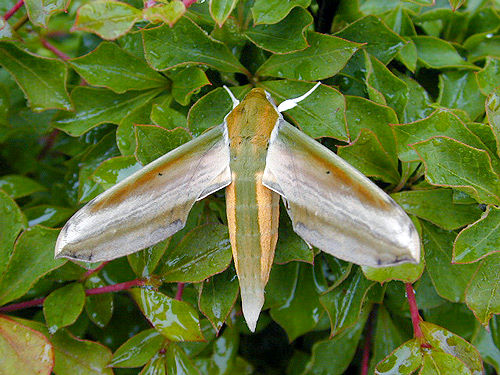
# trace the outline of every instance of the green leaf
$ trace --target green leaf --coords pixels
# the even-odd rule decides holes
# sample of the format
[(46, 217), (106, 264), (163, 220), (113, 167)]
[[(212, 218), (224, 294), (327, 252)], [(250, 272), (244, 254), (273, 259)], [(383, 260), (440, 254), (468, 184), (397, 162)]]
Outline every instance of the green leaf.
[(325, 374), (332, 375), (343, 375), (354, 357), (368, 314), (366, 311), (358, 321), (355, 326), (344, 331), (332, 339), (319, 341), (314, 344), (312, 348), (312, 355), (304, 373), (314, 375), (321, 375)]
[(453, 201), (453, 189), (433, 189), (431, 190), (417, 190), (400, 192), (391, 195), (394, 200), (407, 212), (426, 220), (444, 229), (451, 230), (457, 229), (476, 221), (482, 213), (482, 211), (477, 204), (473, 205), (455, 204)]
[(132, 296), (145, 316), (154, 327), (164, 336), (172, 341), (203, 341), (204, 338), (200, 330), (198, 314), (196, 310), (189, 304), (185, 302), (176, 300), (156, 291), (142, 288), (133, 288), (130, 292)]
[(474, 262), (496, 252), (500, 251), (500, 209), (494, 206), (490, 206), (480, 219), (461, 231), (455, 240), (453, 250), (453, 263), (467, 263)]
[(429, 116), (432, 112), (434, 110), (431, 106), (432, 101), (429, 95), (425, 89), (416, 81), (406, 76), (398, 75), (406, 84), (409, 90), (408, 93), (408, 101), (405, 108), (402, 118), (399, 120), (403, 123), (413, 122), (424, 118)]
[[(104, 328), (109, 322), (113, 314), (113, 293), (103, 293), (101, 294), (90, 295), (86, 297), (85, 306), (85, 310), (90, 320), (96, 325), (101, 328)], [(107, 285), (99, 275), (94, 273), (85, 281), (85, 288), (90, 289), (107, 286)]]
[(238, 329), (227, 327), (221, 336), (214, 342), (212, 355), (210, 356), (209, 371), (201, 373), (218, 374), (229, 374), (236, 373), (236, 369), (233, 368), (238, 352), (238, 345), (240, 340), (239, 331)]
[(73, 324), (81, 313), (85, 303), (85, 293), (82, 284), (78, 282), (76, 282), (57, 289), (48, 295), (43, 304), (43, 310), (48, 329), (50, 334), (54, 334), (59, 329)]
[(209, 10), (211, 16), (216, 22), (220, 28), (224, 24), (231, 13), (237, 4), (238, 0), (210, 0)]
[(158, 265), (166, 250), (170, 242), (170, 238), (153, 246), (151, 246), (141, 251), (128, 255), (127, 258), (129, 262), (130, 267), (134, 270), (135, 274), (140, 277), (150, 277), (153, 273)]
[(96, 342), (79, 339), (73, 336), (65, 329), (61, 329), (50, 338), (55, 350), (55, 363), (54, 372), (58, 375), (73, 375), (78, 374), (101, 375), (113, 375), (112, 369), (107, 367), (111, 357), (111, 351), (106, 347)]
[[(200, 135), (204, 131), (223, 122), (224, 118), (232, 109), (232, 102), (227, 92), (222, 88), (217, 88), (201, 98), (191, 108), (189, 112), (187, 121), (188, 127), (192, 133), (196, 136)], [(235, 87), (231, 87), (231, 91), (240, 101), (250, 90), (250, 86)]]
[(490, 56), (495, 57), (500, 57), (500, 38), (498, 35), (494, 35), (490, 32), (484, 32), (486, 33), (477, 34), (473, 35), (466, 40), (463, 44), (464, 48), (468, 51), (468, 59), (472, 62), (476, 62), (479, 60), (484, 59)]
[(385, 182), (397, 185), (400, 179), (398, 168), (398, 159), (395, 153), (391, 155), (385, 150), (375, 134), (370, 130), (362, 128), (356, 140), (347, 146), (338, 146), (338, 155), (367, 176), (378, 178)]
[(500, 254), (495, 253), (482, 260), (466, 291), (465, 301), (476, 317), (486, 327), (492, 316), (500, 313), (500, 276), (498, 272), (500, 265)]
[(104, 189), (108, 189), (127, 177), (141, 169), (142, 165), (132, 156), (118, 156), (106, 160), (99, 165), (92, 175), (92, 180), (101, 185)]
[(2, 354), (2, 360), (0, 363), (0, 373), (7, 375), (14, 374), (42, 374), (50, 375), (54, 362), (54, 351), (48, 339), (41, 333), (4, 316), (0, 316), (0, 351)]
[(492, 333), (487, 331), (484, 327), (479, 330), (477, 334), (474, 338), (471, 343), (476, 347), (484, 361), (492, 365), (498, 373), (500, 369), (500, 350), (495, 344), (492, 338)]
[(154, 104), (151, 113), (151, 121), (155, 124), (167, 129), (171, 130), (180, 127), (187, 128), (187, 119), (185, 115), (173, 109), (168, 107), (167, 104)]
[(369, 290), (376, 283), (366, 279), (360, 269), (353, 273), (344, 281), (334, 289), (320, 297), (320, 301), (327, 312), (331, 323), (331, 336), (335, 336), (342, 331), (356, 324), (360, 319), (362, 308)]
[(369, 95), (371, 96), (370, 92), (374, 89), (383, 94), (386, 103), (395, 110), (399, 117), (401, 119), (408, 101), (408, 93), (409, 91), (406, 83), (397, 77), (383, 64), (373, 56), (365, 55), (366, 64), (367, 66), (366, 79)]
[(440, 92), (438, 100), (439, 104), (445, 107), (450, 108), (462, 109), (468, 113), (471, 119), (475, 119), (484, 114), (485, 107), (484, 106), (485, 97), (480, 94), (479, 88), (474, 71), (451, 71), (440, 74), (440, 80), (439, 84), (440, 88)]
[(388, 64), (396, 55), (408, 42), (391, 30), (377, 17), (369, 15), (352, 23), (335, 35), (338, 37), (347, 39), (347, 40), (359, 43), (367, 43), (364, 47), (369, 54), (374, 56), (384, 65)]
[(443, 328), (427, 322), (421, 322), (420, 324), (424, 337), (433, 348), (431, 354), (442, 352), (449, 354), (458, 359), (465, 364), (472, 374), (477, 375), (483, 374), (484, 371), (481, 359), (476, 349), (472, 345), (462, 338)]
[(24, 1), (30, 21), (35, 25), (41, 27), (47, 27), (50, 17), (55, 13), (67, 10), (69, 4), (69, 0), (26, 0)]
[(164, 257), (164, 262), (160, 272), (163, 282), (200, 282), (215, 274), (222, 272), (229, 266), (232, 256), (227, 226), (218, 224), (207, 224), (195, 228), (187, 234), (178, 245), (168, 251)]
[(396, 155), (396, 146), (394, 134), (388, 125), (398, 123), (396, 114), (390, 107), (384, 106), (357, 96), (346, 96), (346, 115), (350, 138), (355, 140), (360, 134), (362, 129), (367, 129), (372, 131), (377, 137), (385, 151), (390, 155)]
[(275, 0), (256, 0), (254, 5), (252, 8), (252, 14), (255, 24), (274, 24), (280, 21), (287, 16), (290, 11), (295, 7), (299, 7), (306, 8), (310, 5), (310, 0), (289, 0), (285, 1)]
[(132, 367), (139, 367), (145, 365), (155, 353), (159, 351), (165, 341), (165, 337), (160, 334), (156, 329), (149, 329), (141, 332), (130, 338), (115, 351), (109, 365), (113, 367), (123, 368)]
[(166, 373), (165, 362), (165, 357), (164, 353), (157, 352), (146, 365), (140, 373), (139, 375), (167, 375)]
[(235, 57), (225, 45), (208, 36), (198, 25), (186, 18), (182, 18), (172, 27), (165, 25), (149, 29), (143, 30), (144, 47), (146, 59), (153, 69), (162, 71), (176, 67), (197, 64), (207, 65), (219, 70), (226, 72), (236, 72), (248, 74), (247, 70), (241, 65)]
[(490, 157), (486, 151), (475, 148), (446, 137), (436, 137), (426, 141), (417, 143), (412, 146), (424, 162), (426, 169), (426, 180), (433, 185), (444, 186), (449, 186), (465, 192), (473, 197), (479, 202), (499, 204), (500, 200), (500, 179), (497, 173), (493, 170)]
[(483, 94), (488, 95), (494, 91), (496, 87), (500, 86), (500, 59), (496, 58), (488, 57), (486, 59), (486, 63), (482, 69), (475, 73), (479, 88)]
[(56, 227), (61, 224), (65, 222), (74, 212), (74, 210), (69, 208), (49, 205), (41, 205), (27, 208), (24, 212), (28, 220), (28, 226), (43, 225), (49, 227)]
[(87, 87), (76, 87), (72, 92), (71, 97), (75, 104), (76, 112), (59, 115), (54, 123), (55, 127), (64, 131), (73, 136), (78, 136), (103, 123), (109, 123), (120, 124), (128, 116), (132, 114), (140, 108), (145, 105), (159, 93), (158, 89), (148, 90), (140, 93), (134, 92), (129, 92), (122, 94), (117, 94), (109, 90)]
[(447, 41), (431, 36), (417, 36), (411, 37), (417, 48), (418, 61), (425, 67), (435, 69), (458, 68), (464, 68), (473, 69), (475, 66), (469, 63), (459, 55), (455, 48)]
[(169, 76), (172, 80), (172, 96), (180, 105), (188, 105), (193, 94), (198, 92), (200, 88), (206, 85), (210, 85), (210, 82), (205, 73), (202, 69), (194, 67), (188, 67), (171, 73)]
[(88, 54), (81, 57), (75, 58), (69, 61), (72, 66), (90, 85), (109, 88), (117, 93), (123, 93), (129, 90), (142, 90), (159, 87), (166, 87), (168, 82), (162, 75), (152, 69), (142, 60), (126, 52), (115, 43), (107, 42), (103, 42), (94, 50)]
[(0, 215), (3, 219), (2, 225), (0, 225), (0, 275), (2, 275), (5, 268), (13, 251), (15, 241), (21, 231), (27, 226), (26, 219), (21, 210), (14, 200), (10, 197), (2, 190), (0, 188)]
[(174, 1), (164, 4), (157, 4), (151, 7), (147, 7), (143, 9), (143, 15), (145, 20), (148, 20), (154, 23), (161, 22), (168, 24), (171, 27), (183, 16), (186, 11), (186, 8), (183, 2), (179, 1)]
[(453, 11), (454, 11), (461, 7), (465, 2), (465, 0), (449, 0), (449, 2), (452, 7)]
[(165, 368), (167, 374), (190, 375), (198, 375), (199, 371), (191, 361), (184, 351), (177, 345), (173, 343), (168, 345), (167, 350), (165, 354)]
[(239, 284), (234, 269), (230, 268), (225, 271), (212, 277), (203, 283), (200, 291), (198, 303), (200, 310), (210, 321), (217, 333), (222, 327), (234, 305), (239, 291)]
[(500, 156), (500, 91), (497, 90), (490, 95), (487, 99), (486, 104), (486, 112), (489, 124), (496, 141), (497, 151), (497, 155)]
[(304, 240), (303, 240), (294, 232), (291, 220), (283, 207), (280, 207), (280, 213), (278, 239), (275, 252), (274, 263), (283, 264), (293, 261), (301, 261), (313, 264), (314, 260), (314, 251), (307, 244)]
[(273, 55), (260, 66), (255, 75), (304, 80), (317, 80), (332, 77), (340, 71), (351, 57), (358, 49), (361, 45), (337, 37), (313, 32), (308, 32), (307, 37), (310, 47), (298, 52), (289, 53), (285, 55)]
[(137, 159), (144, 165), (149, 163), (162, 156), (168, 152), (191, 140), (191, 136), (186, 129), (180, 128), (168, 130), (156, 125), (138, 125), (135, 127), (137, 144), (136, 155)]
[(0, 177), (0, 189), (2, 189), (10, 196), (14, 199), (16, 199), (27, 196), (47, 189), (36, 181), (24, 176), (18, 175), (5, 175)]
[(120, 37), (129, 31), (135, 23), (141, 19), (142, 15), (141, 11), (128, 4), (119, 1), (103, 0), (98, 0), (85, 4), (78, 9), (77, 17), (73, 29), (86, 31), (94, 33), (105, 39), (111, 40)]
[(105, 160), (118, 154), (118, 150), (115, 141), (113, 133), (109, 133), (104, 136), (94, 145), (87, 148), (86, 152), (77, 159), (79, 168), (78, 185), (78, 199), (79, 203), (86, 202), (93, 198), (103, 191), (97, 183), (92, 179), (92, 175), (96, 168)]
[(486, 149), (484, 143), (465, 125), (463, 121), (452, 112), (445, 109), (440, 109), (433, 112), (429, 117), (407, 124), (393, 126), (394, 132), (396, 136), (398, 149), (398, 154), (401, 160), (406, 161), (413, 161), (418, 160), (418, 156), (414, 149), (412, 144), (419, 142), (424, 141), (436, 136), (446, 136), (469, 145), (477, 148)]
[(271, 315), (274, 320), (283, 327), (287, 334), (290, 342), (299, 336), (309, 331), (315, 327), (323, 313), (323, 309), (318, 298), (319, 297), (314, 280), (313, 273), (313, 266), (302, 262), (293, 262), (293, 272), (288, 273), (288, 278), (285, 303), (280, 306), (271, 308)]
[[(286, 111), (286, 116), (291, 118), (305, 133), (314, 138), (325, 137), (330, 137), (346, 141), (348, 140), (348, 133), (346, 127), (345, 109), (346, 107), (345, 100), (341, 93), (331, 87), (324, 85), (320, 85), (306, 100), (302, 101), (294, 108)], [(279, 103), (285, 100), (297, 97), (311, 89), (312, 84), (299, 81), (281, 80), (279, 81), (267, 81), (263, 82), (259, 85), (269, 92)]]
[(423, 360), (420, 348), (420, 342), (416, 339), (414, 339), (406, 342), (397, 348), (376, 366), (375, 375), (412, 374), (421, 366)]
[(270, 25), (257, 25), (249, 27), (244, 33), (246, 37), (256, 45), (261, 48), (268, 51), (279, 54), (285, 54), (306, 49), (309, 45), (304, 36), (305, 30), (312, 24), (313, 19), (309, 12), (301, 8), (297, 7), (291, 11), (287, 17), (278, 23)]
[(55, 242), (60, 230), (57, 230), (36, 226), (28, 229), (17, 239), (14, 250), (8, 261), (5, 271), (0, 276), (0, 306), (23, 296), (39, 279), (52, 270), (57, 268), (67, 261), (62, 259), (54, 260), (54, 254)]
[(369, 373), (374, 373), (375, 366), (384, 359), (387, 354), (391, 352), (403, 343), (403, 332), (398, 328), (385, 307), (382, 304), (377, 311), (375, 331), (373, 335), (374, 343), (373, 341), (372, 357), (370, 361), (370, 369)]
[(67, 67), (64, 63), (58, 60), (38, 56), (20, 49), (9, 43), (0, 42), (0, 63), (14, 78), (25, 94), (33, 110), (38, 112), (49, 109), (53, 109), (72, 110), (72, 104), (66, 90)]
[(454, 374), (461, 374), (465, 375), (472, 374), (470, 370), (466, 366), (463, 362), (449, 354), (440, 352), (433, 352), (423, 355), (423, 365), (421, 370), (418, 374), (425, 375)]
[(465, 291), (469, 282), (477, 269), (477, 265), (459, 265), (451, 263), (452, 257), (452, 246), (456, 233), (445, 231), (425, 222), (422, 222), (422, 240), (425, 251), (425, 258), (427, 270), (431, 278), (433, 284), (437, 292), (440, 296), (453, 302), (464, 302), (465, 295)]

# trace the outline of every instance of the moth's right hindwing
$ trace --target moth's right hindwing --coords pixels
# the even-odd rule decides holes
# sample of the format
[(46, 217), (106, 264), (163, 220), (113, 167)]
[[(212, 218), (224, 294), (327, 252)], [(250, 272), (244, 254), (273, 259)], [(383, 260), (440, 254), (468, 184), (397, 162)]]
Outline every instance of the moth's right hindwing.
[(63, 227), (56, 244), (56, 257), (63, 257), (94, 262), (112, 259), (132, 253), (152, 245), (172, 235), (184, 227), (187, 216), (195, 201), (230, 184), (231, 178), (229, 163), (229, 147), (225, 123), (214, 128), (195, 139), (175, 149), (151, 163), (94, 199), (81, 209)]
[(288, 209), (295, 230), (305, 241), (334, 256), (360, 265), (385, 266), (406, 262), (419, 262), (420, 244), (417, 231), (407, 214), (384, 192), (361, 173), (330, 150), (292, 126), (281, 118), (271, 137), (263, 180), (264, 185), (280, 194), (287, 201)]

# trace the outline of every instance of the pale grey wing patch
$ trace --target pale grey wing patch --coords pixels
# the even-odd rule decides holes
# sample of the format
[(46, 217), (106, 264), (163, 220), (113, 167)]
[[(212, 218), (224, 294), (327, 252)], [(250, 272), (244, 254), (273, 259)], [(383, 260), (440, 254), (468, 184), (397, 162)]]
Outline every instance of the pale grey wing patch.
[(367, 178), (331, 151), (281, 119), (273, 131), (266, 161), (266, 166), (263, 177), (263, 184), (283, 196), (288, 202), (287, 209), (296, 232), (308, 243), (334, 256), (360, 265), (379, 266), (393, 265), (404, 262), (419, 262), (420, 244), (415, 227), (404, 211), (386, 194)]
[(112, 259), (135, 252), (164, 240), (183, 228), (190, 210), (196, 200), (227, 185), (232, 181), (229, 166), (229, 148), (224, 123), (161, 157), (92, 200), (74, 215), (62, 229), (56, 244), (56, 256), (95, 262)]

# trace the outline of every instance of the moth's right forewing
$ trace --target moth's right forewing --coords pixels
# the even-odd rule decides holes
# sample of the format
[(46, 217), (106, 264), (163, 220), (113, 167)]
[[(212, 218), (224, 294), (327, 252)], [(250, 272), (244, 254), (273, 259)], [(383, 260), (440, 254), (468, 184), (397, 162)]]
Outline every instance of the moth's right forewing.
[(404, 262), (419, 262), (420, 244), (417, 232), (409, 217), (390, 197), (356, 169), (325, 147), (286, 122), (280, 119), (270, 141), (263, 180), (265, 186), (279, 193), (286, 200), (288, 212), (292, 220), (294, 229), (304, 240), (320, 249), (337, 257), (360, 265), (379, 266), (393, 265)]
[(187, 216), (195, 201), (204, 197), (230, 184), (231, 178), (229, 163), (229, 148), (226, 124), (224, 123), (168, 153), (103, 193), (90, 202), (75, 214), (62, 229), (56, 245), (56, 256), (95, 262), (113, 259), (143, 249), (169, 237), (184, 227)]

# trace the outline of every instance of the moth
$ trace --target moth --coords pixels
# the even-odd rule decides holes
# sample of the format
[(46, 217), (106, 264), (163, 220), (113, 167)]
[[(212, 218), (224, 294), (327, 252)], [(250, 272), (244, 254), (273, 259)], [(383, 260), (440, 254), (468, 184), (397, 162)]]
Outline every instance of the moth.
[(279, 202), (281, 196), (293, 224), (293, 230), (310, 245), (341, 259), (361, 265), (376, 266), (389, 266), (407, 262), (419, 263), (420, 241), (413, 223), (400, 206), (365, 176), (330, 150), (285, 121), (281, 112), (292, 108), (307, 97), (320, 83), (300, 97), (286, 100), (277, 107), (269, 93), (260, 88), (253, 88), (240, 103), (226, 87), (233, 102), (233, 108), (225, 117), (223, 123), (161, 157), (92, 200), (75, 214), (62, 229), (56, 243), (55, 256), (93, 262), (109, 260), (132, 253), (153, 245), (169, 237), (184, 227), (188, 214), (194, 203), (225, 187), (228, 226), (234, 261), (240, 285), (243, 314), (250, 329), (254, 331), (264, 300), (264, 289), (268, 280), (278, 236)]

